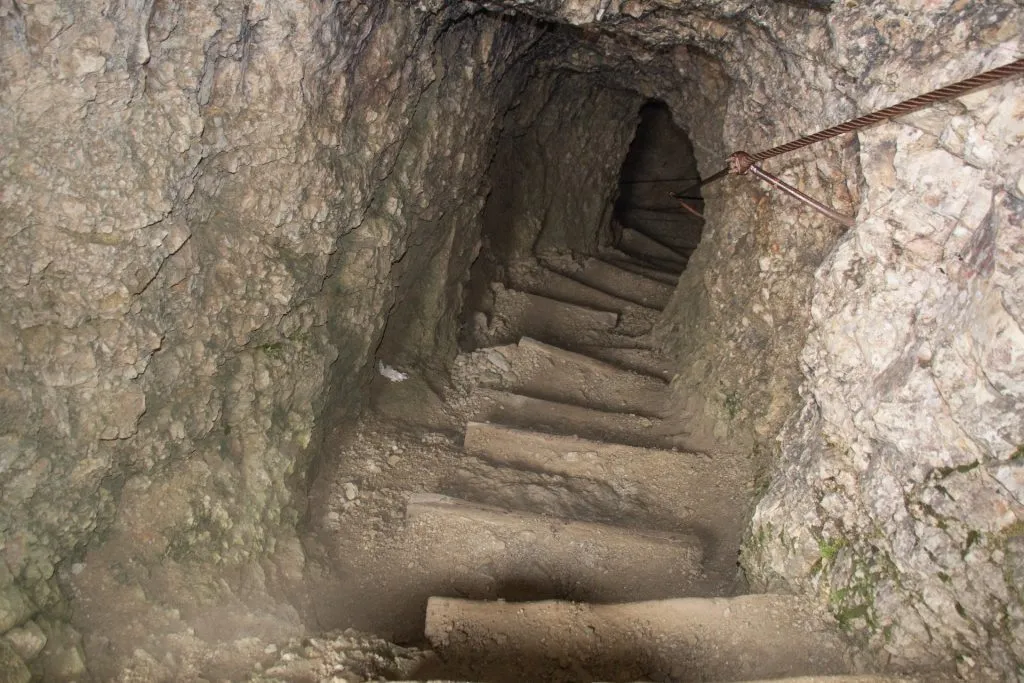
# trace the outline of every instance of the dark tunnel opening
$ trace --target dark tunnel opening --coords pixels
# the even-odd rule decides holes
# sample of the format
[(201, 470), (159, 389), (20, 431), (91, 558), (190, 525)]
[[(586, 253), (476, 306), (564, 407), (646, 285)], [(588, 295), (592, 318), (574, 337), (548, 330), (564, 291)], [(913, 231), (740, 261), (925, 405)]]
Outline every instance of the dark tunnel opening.
[(649, 101), (641, 108), (636, 132), (621, 170), (618, 197), (615, 203), (612, 226), (616, 248), (626, 254), (657, 267), (681, 271), (700, 242), (704, 221), (701, 217), (704, 203), (699, 187), (700, 177), (692, 143), (685, 130), (677, 126), (667, 105), (658, 101)]
[[(488, 172), (489, 191), (481, 217), (481, 242), (465, 292), (461, 317), (460, 346), (464, 352), (496, 343), (512, 343), (523, 321), (494, 314), (518, 298), (521, 315), (536, 318), (533, 330), (538, 339), (573, 349), (586, 345), (546, 326), (541, 308), (551, 309), (553, 318), (569, 314), (550, 301), (622, 315), (628, 304), (660, 312), (700, 241), (704, 222), (697, 161), (688, 132), (676, 124), (669, 104), (611, 84), (606, 77), (555, 70), (530, 85), (509, 113)], [(628, 329), (631, 310), (620, 321)]]
[[(589, 680), (744, 680), (845, 671), (812, 636), (832, 632), (769, 600), (776, 590), (832, 611), (847, 631), (892, 660), (979, 675), (1024, 666), (1022, 617), (1013, 600), (1024, 573), (1019, 427), (1023, 311), (1019, 136), (1024, 84), (1005, 82), (769, 160), (766, 170), (855, 222), (849, 230), (757, 178), (730, 176), (697, 190), (735, 150), (767, 151), (950, 83), (1019, 58), (1020, 0), (973, 3), (834, 3), (823, 0), (660, 2), (563, 1), (251, 3), (1, 3), (0, 232), (5, 242), (0, 338), (0, 680), (298, 680), (371, 678), (362, 663), (446, 650), (455, 667), (431, 680), (560, 680), (610, 654)], [(626, 613), (621, 648), (579, 615), (681, 598), (727, 629), (651, 630)], [(504, 625), (522, 621), (521, 602), (562, 600), (566, 611), (517, 633), (546, 639), (554, 656), (508, 647)], [(477, 657), (504, 667), (488, 678), (473, 668)], [(463, 628), (485, 613), (496, 616), (485, 629)]]

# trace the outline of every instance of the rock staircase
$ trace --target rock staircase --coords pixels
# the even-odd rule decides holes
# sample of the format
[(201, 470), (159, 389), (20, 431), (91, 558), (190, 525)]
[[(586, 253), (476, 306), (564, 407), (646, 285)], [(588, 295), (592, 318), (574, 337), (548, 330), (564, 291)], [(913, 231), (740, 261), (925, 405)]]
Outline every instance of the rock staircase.
[(464, 404), (465, 427), (459, 471), (442, 489), (408, 495), (401, 544), (417, 553), (407, 580), (429, 575), (425, 635), (444, 663), (443, 676), (463, 681), (730, 681), (841, 674), (849, 670), (842, 641), (826, 618), (810, 611), (793, 597), (745, 594), (736, 556), (753, 493), (753, 469), (748, 457), (698, 444), (668, 417), (670, 363), (653, 348), (649, 333), (686, 259), (677, 255), (675, 269), (668, 268), (664, 243), (654, 249), (637, 238), (628, 252), (614, 250), (592, 257), (550, 254), (508, 268), (504, 282), (494, 284), (486, 329), (481, 331), (488, 356), (501, 371), (484, 376)]

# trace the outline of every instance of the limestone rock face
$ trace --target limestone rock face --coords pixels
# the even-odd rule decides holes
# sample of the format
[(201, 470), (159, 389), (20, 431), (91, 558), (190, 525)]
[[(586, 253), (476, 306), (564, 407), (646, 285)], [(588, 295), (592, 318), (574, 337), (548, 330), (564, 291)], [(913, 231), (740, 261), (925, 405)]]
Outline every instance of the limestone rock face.
[(860, 135), (865, 194), (857, 225), (817, 271), (810, 335), (801, 357), (806, 377), (804, 415), (789, 426), (782, 439), (782, 470), (755, 514), (752, 556), (763, 581), (828, 593), (840, 615), (875, 632), (896, 657), (940, 657), (957, 648), (985, 651), (998, 669), (1009, 670), (1024, 663), (1024, 615), (1020, 603), (1021, 523), (1024, 518), (1024, 362), (1024, 294), (1020, 272), (1024, 249), (1019, 228), (1024, 212), (1016, 151), (1024, 140), (1024, 86), (1016, 82), (965, 98), (962, 106), (915, 116)]
[[(704, 189), (708, 222), (661, 330), (679, 354), (678, 406), (696, 427), (731, 447), (754, 448), (765, 465), (768, 490), (755, 513), (743, 560), (749, 576), (760, 587), (806, 592), (830, 603), (844, 624), (871, 637), (897, 660), (932, 664), (958, 657), (961, 674), (994, 677), (1024, 667), (1020, 583), (1022, 502), (1021, 333), (1022, 86), (1019, 79), (851, 136), (765, 162), (766, 169), (858, 220), (850, 231), (746, 178), (734, 178)], [(1016, 3), (906, 5), (900, 2), (811, 4), (730, 2), (594, 2), (517, 2), (490, 3), (577, 26), (588, 39), (568, 57), (577, 69), (596, 72), (667, 103), (692, 136), (704, 176), (719, 169), (732, 150), (759, 151), (1019, 58), (1024, 15)]]
[[(125, 663), (180, 681), (201, 675), (227, 678), (267, 642), (284, 642), (303, 629), (303, 552), (295, 533), (323, 434), (360, 411), (377, 358), (403, 371), (442, 371), (454, 353), (465, 282), (484, 237), (510, 251), (544, 246), (590, 249), (599, 242), (640, 103), (660, 99), (692, 139), (703, 176), (716, 172), (733, 150), (758, 151), (1020, 57), (1024, 13), (1017, 2), (764, 2), (757, 0), (522, 0), (287, 3), (241, 0), (198, 3), (0, 0), (0, 360), (0, 636), (0, 654), (15, 676), (78, 677), (85, 665), (101, 680), (113, 680)], [(729, 178), (704, 190), (708, 223), (658, 332), (679, 357), (675, 407), (694, 427), (727, 446), (757, 451), (768, 490), (756, 511), (743, 563), (756, 584), (808, 593), (830, 603), (845, 622), (907, 662), (959, 658), (963, 672), (1023, 667), (1024, 335), (1022, 83), (1017, 81), (768, 162), (765, 168), (858, 221), (851, 231), (747, 178)]]
[[(531, 80), (515, 107), (505, 117), (503, 133), (490, 174), (492, 190), (483, 216), (485, 237), (492, 252), (508, 259), (530, 255), (533, 250), (564, 249), (590, 254), (607, 241), (612, 199), (608, 190), (614, 188), (629, 144), (636, 129), (642, 100), (636, 91), (611, 88), (588, 75), (555, 73)], [(556, 187), (552, 183), (553, 177), (562, 180)]]
[[(62, 612), (59, 582), (84, 599), (74, 617), (79, 628), (106, 632), (83, 643), (95, 675), (110, 681), (122, 656), (107, 640), (155, 648), (159, 638), (201, 639), (203, 614), (223, 609), (256, 613), (249, 635), (283, 638), (301, 627), (294, 608), (261, 598), (267, 585), (301, 581), (302, 555), (293, 538), (310, 460), (319, 447), (317, 420), (330, 396), (335, 418), (357, 412), (389, 312), (396, 302), (429, 296), (434, 308), (413, 307), (419, 330), (459, 311), (458, 280), (467, 269), (482, 199), (480, 179), (493, 152), (495, 123), (521, 79), (516, 66), (541, 32), (468, 12), (401, 3), (278, 4), (227, 1), (200, 4), (5, 2), (0, 6), (0, 141), (0, 232), (5, 243), (0, 278), (0, 351), (6, 376), (0, 388), (1, 563), (0, 632), (24, 624), (33, 614)], [(428, 353), (451, 354), (455, 331), (444, 338), (424, 333)], [(49, 659), (65, 664), (76, 656), (77, 643)], [(54, 663), (47, 676), (74, 676)]]

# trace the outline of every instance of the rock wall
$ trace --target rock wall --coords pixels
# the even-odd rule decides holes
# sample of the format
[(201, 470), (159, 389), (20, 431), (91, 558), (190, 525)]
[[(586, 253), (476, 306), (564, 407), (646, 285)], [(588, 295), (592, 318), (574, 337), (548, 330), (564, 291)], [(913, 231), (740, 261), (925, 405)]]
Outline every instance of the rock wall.
[[(608, 198), (578, 193), (617, 171), (636, 121), (637, 97), (663, 99), (692, 138), (703, 176), (718, 170), (733, 149), (756, 151), (1019, 57), (1024, 14), (1015, 0), (854, 3), (608, 0), (289, 4), (226, 0), (214, 4), (0, 2), (0, 225), (5, 257), (0, 264), (0, 417), (0, 658), (24, 681), (26, 659), (47, 680), (79, 677), (86, 652), (93, 672), (106, 680), (126, 661), (152, 679), (227, 672), (263, 642), (301, 630), (299, 597), (274, 593), (302, 580), (303, 556), (292, 530), (301, 517), (304, 483), (326, 423), (339, 424), (359, 409), (378, 349), (386, 362), (441, 367), (454, 350), (455, 317), (488, 191), (487, 173), (502, 126), (541, 121), (552, 168), (595, 166), (597, 180), (559, 189), (575, 198), (549, 226), (554, 244), (605, 214)], [(747, 178), (732, 178), (707, 188), (704, 238), (672, 302), (660, 334), (679, 356), (678, 409), (693, 425), (728, 447), (752, 449), (770, 471), (743, 559), (758, 586), (803, 591), (831, 604), (844, 622), (906, 662), (930, 662), (957, 656), (964, 673), (1020, 670), (1021, 653), (1021, 308), (1021, 85), (1017, 82), (771, 162), (766, 168), (859, 220), (850, 232)], [(559, 121), (602, 109), (623, 114), (580, 123), (563, 136)], [(68, 624), (68, 594), (76, 596), (74, 623), (90, 635), (83, 643)], [(532, 117), (504, 116), (520, 95)], [(206, 650), (201, 644), (243, 634), (254, 636)]]
[(633, 91), (611, 87), (592, 75), (558, 71), (541, 72), (533, 77), (503, 122), (501, 142), (489, 172), (492, 190), (484, 213), (484, 233), (491, 257), (502, 261), (531, 254), (543, 249), (564, 249), (593, 254), (600, 243), (608, 242), (612, 203), (617, 189), (618, 174), (639, 120), (640, 97)]
[[(2, 656), (16, 676), (26, 675), (22, 659), (47, 680), (80, 677), (86, 652), (93, 675), (111, 681), (129, 656), (169, 667), (162, 653), (175, 652), (178, 671), (159, 675), (182, 681), (197, 670), (224, 671), (248, 654), (223, 644), (213, 662), (200, 643), (246, 636), (279, 638), (302, 627), (286, 596), (267, 593), (302, 581), (303, 559), (293, 529), (302, 514), (304, 482), (322, 427), (316, 420), (331, 397), (341, 417), (359, 409), (375, 351), (396, 301), (405, 300), (417, 330), (428, 330), (458, 307), (457, 273), (466, 257), (460, 243), (447, 273), (443, 257), (473, 231), (482, 202), (481, 174), (493, 152), (493, 129), (516, 87), (516, 65), (542, 31), (436, 3), (283, 4), (227, 1), (214, 4), (5, 2), (0, 5), (0, 141), (0, 227), (5, 253), (0, 274), (0, 348), (6, 379), (0, 386), (2, 504), (0, 508), (0, 633), (7, 633)], [(89, 635), (83, 644), (64, 622), (68, 592), (77, 597), (73, 622)], [(450, 354), (454, 336), (429, 338), (433, 352)], [(413, 297), (427, 277), (437, 305)]]
[[(707, 220), (703, 239), (671, 303), (661, 334), (681, 359), (675, 382), (678, 410), (694, 426), (727, 447), (750, 449), (766, 469), (766, 495), (757, 508), (743, 560), (755, 587), (802, 591), (830, 605), (850, 631), (867, 636), (900, 664), (941, 665), (955, 659), (962, 673), (987, 680), (1021, 675), (1021, 599), (1020, 350), (1019, 233), (1021, 199), (1020, 82), (971, 95), (912, 117), (770, 161), (765, 168), (850, 216), (858, 216), (851, 232), (746, 178), (730, 178), (705, 189)], [(1019, 58), (1024, 15), (1016, 2), (755, 3), (641, 2), (507, 2), (517, 10), (579, 27), (567, 61), (582, 72), (599, 72), (668, 103), (678, 121), (691, 132), (703, 176), (718, 170), (731, 150), (767, 148)]]
[(764, 586), (782, 586), (819, 593), (830, 601), (842, 622), (870, 633), (898, 660), (958, 657), (961, 673), (1024, 672), (1024, 528), (1024, 290), (1020, 275), (1024, 249), (1020, 228), (1024, 212), (1024, 188), (1021, 184), (1024, 86), (1018, 82), (971, 95), (940, 109), (921, 113), (858, 136), (865, 189), (857, 224), (816, 273), (810, 337), (800, 356), (806, 377), (802, 410), (783, 432), (781, 468), (756, 513), (747, 557), (751, 572)]

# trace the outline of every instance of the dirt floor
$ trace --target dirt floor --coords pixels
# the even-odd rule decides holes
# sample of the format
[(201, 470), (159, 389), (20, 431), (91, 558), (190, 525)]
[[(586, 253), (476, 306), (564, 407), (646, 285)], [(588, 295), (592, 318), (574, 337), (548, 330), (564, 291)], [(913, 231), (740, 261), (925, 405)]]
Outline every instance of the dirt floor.
[[(329, 460), (311, 495), (311, 532), (306, 548), (322, 570), (309, 580), (316, 593), (315, 619), (323, 629), (355, 628), (403, 644), (423, 644), (428, 599), (434, 596), (514, 601), (565, 600), (600, 604), (689, 596), (735, 595), (744, 589), (735, 558), (753, 487), (748, 464), (743, 455), (701, 452), (686, 447), (686, 435), (662, 419), (667, 382), (656, 353), (646, 348), (636, 320), (650, 317), (646, 308), (627, 302), (631, 314), (628, 338), (613, 328), (621, 314), (609, 313), (617, 346), (606, 362), (527, 340), (460, 354), (450, 384), (441, 387), (411, 373), (399, 382), (378, 375), (372, 387), (372, 409), (354, 429), (330, 435)], [(557, 302), (543, 301), (540, 312), (550, 317), (539, 329), (559, 329), (553, 336), (585, 350), (595, 342), (586, 321), (591, 317), (601, 326), (605, 319), (572, 308), (564, 318)], [(519, 320), (537, 320), (538, 308), (524, 313), (513, 304), (511, 314), (491, 313), (491, 344), (521, 339)]]

